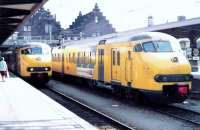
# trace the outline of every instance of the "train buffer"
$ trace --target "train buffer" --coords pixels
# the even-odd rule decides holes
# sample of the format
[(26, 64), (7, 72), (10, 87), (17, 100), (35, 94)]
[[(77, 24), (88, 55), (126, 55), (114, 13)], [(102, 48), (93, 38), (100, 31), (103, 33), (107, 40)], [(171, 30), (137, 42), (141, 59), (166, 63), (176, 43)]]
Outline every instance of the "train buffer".
[(11, 74), (10, 78), (6, 79), (6, 81), (4, 82), (0, 82), (0, 129), (10, 130), (21, 129), (28, 129), (47, 130), (62, 129), (69, 130), (67, 129), (74, 130), (96, 130), (96, 128), (70, 111), (65, 108), (42, 93), (30, 85), (19, 78)]

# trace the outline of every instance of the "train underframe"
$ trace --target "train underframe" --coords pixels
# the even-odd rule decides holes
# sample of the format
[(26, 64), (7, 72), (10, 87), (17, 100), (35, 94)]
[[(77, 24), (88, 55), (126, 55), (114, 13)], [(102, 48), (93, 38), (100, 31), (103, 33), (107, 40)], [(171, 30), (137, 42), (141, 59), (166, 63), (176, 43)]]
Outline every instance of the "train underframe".
[(43, 73), (31, 73), (30, 76), (19, 76), (21, 77), (29, 82), (33, 83), (34, 84), (42, 84), (40, 85), (45, 84), (50, 80), (50, 75), (49, 77), (47, 72), (46, 74), (45, 72)]
[(118, 95), (123, 95), (124, 97), (133, 98), (134, 100), (135, 101), (139, 103), (151, 103), (162, 104), (179, 103), (183, 102), (188, 97), (189, 93), (189, 85), (166, 85), (163, 86), (163, 90), (161, 91), (157, 91), (140, 89), (136, 89), (132, 87), (128, 86), (123, 86), (114, 82), (108, 83), (91, 79), (69, 75), (56, 73), (55, 74), (55, 71), (53, 75), (62, 76), (68, 76), (64, 79), (68, 79), (70, 81), (74, 80), (75, 81), (81, 83), (87, 83), (87, 85), (93, 88), (96, 87), (105, 88), (110, 90), (114, 93)]

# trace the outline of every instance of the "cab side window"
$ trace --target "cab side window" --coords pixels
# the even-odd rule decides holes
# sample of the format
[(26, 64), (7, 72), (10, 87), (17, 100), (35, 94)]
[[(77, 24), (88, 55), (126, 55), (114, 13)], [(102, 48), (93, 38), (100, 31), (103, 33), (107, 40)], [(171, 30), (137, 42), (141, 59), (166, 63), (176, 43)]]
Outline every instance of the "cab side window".
[(138, 52), (142, 52), (143, 49), (142, 48), (141, 44), (137, 44), (137, 46), (136, 44), (133, 50), (133, 51)]

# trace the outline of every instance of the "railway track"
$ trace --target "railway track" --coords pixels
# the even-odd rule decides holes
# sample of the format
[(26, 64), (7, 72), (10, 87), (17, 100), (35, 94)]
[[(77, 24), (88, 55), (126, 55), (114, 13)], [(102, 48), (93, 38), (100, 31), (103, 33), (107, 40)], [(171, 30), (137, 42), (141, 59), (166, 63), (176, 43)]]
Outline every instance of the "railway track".
[(170, 105), (166, 105), (168, 106), (161, 107), (157, 108), (159, 107), (154, 107), (153, 109), (161, 113), (166, 114), (172, 117), (183, 120), (184, 121), (189, 122), (198, 126), (199, 126), (200, 129), (200, 113), (190, 110), (174, 106)]
[(45, 88), (47, 89), (41, 89), (42, 92), (46, 94), (52, 98), (57, 101), (65, 107), (76, 114), (101, 130), (135, 130), (135, 128), (130, 127), (108, 116), (86, 105), (85, 104), (78, 101), (77, 100), (67, 96), (63, 94), (62, 93), (52, 89), (48, 88), (49, 89)]

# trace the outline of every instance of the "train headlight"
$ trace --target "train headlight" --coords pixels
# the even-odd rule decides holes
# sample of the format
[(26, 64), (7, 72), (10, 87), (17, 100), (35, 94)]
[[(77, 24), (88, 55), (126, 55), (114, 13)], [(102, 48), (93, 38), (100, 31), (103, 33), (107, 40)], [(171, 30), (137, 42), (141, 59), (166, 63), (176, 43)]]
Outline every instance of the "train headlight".
[(32, 72), (35, 71), (33, 67), (28, 67), (27, 70), (28, 72)]
[(160, 82), (168, 82), (169, 81), (169, 77), (166, 75), (157, 75), (154, 77), (155, 81)]
[(32, 68), (30, 68), (30, 71), (33, 72), (35, 70)]
[(160, 82), (185, 82), (192, 81), (192, 77), (193, 79), (192, 75), (188, 74), (173, 74), (171, 75), (156, 75), (154, 78), (155, 81)]
[(46, 71), (50, 70), (46, 67), (45, 66), (45, 71)]
[(167, 82), (168, 80), (167, 76), (163, 76), (162, 79), (163, 82)]

